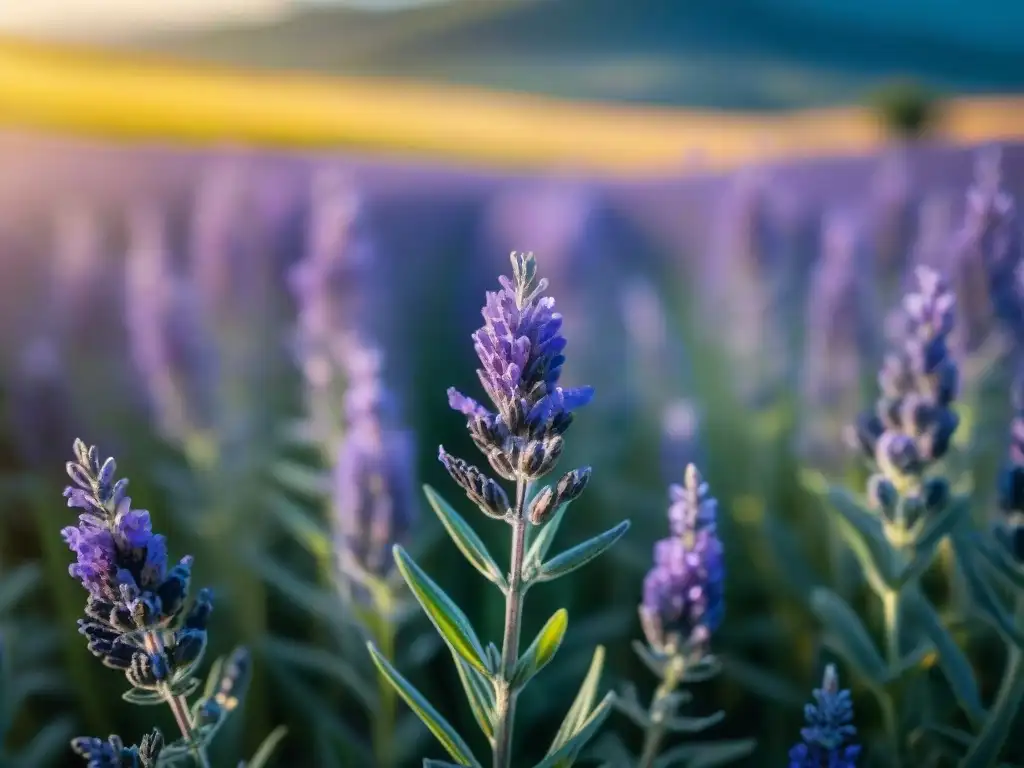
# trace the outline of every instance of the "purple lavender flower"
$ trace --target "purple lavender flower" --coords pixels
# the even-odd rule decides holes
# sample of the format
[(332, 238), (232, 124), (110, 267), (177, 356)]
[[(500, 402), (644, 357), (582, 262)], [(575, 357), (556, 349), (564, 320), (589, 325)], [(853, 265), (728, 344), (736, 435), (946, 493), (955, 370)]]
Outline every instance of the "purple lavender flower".
[(144, 737), (140, 745), (127, 747), (119, 736), (111, 735), (106, 741), (92, 737), (82, 737), (74, 739), (71, 746), (76, 753), (85, 759), (87, 768), (156, 768), (159, 758), (164, 746), (164, 739), (159, 729), (155, 729)]
[(370, 280), (373, 262), (371, 245), (361, 230), (361, 202), (343, 177), (336, 173), (323, 172), (314, 179), (309, 227), (304, 258), (293, 267), (288, 276), (289, 287), (296, 303), (297, 321), (294, 342), (295, 358), (303, 374), (311, 420), (323, 428), (322, 442), (331, 443), (342, 430), (344, 415), (336, 408), (342, 397), (346, 359), (353, 335), (364, 333), (371, 303)]
[(802, 742), (794, 746), (789, 753), (789, 768), (854, 768), (862, 748), (858, 745), (849, 743), (856, 735), (856, 729), (853, 723), (853, 711), (849, 690), (840, 690), (837, 672), (834, 665), (827, 665), (821, 687), (812, 691), (815, 703), (805, 706), (806, 727), (801, 730)]
[(643, 588), (643, 599), (639, 611), (642, 625), (649, 644), (655, 649), (670, 653), (702, 653), (724, 617), (724, 569), (722, 545), (717, 535), (716, 524), (717, 501), (711, 496), (696, 467), (691, 464), (686, 469), (683, 485), (670, 486), (671, 505), (668, 514), (672, 536), (657, 542), (654, 548), (654, 565), (645, 578)]
[(554, 299), (542, 296), (548, 281), (536, 279), (536, 262), (532, 254), (512, 253), (513, 278), (501, 277), (502, 290), (488, 293), (483, 311), (484, 325), (473, 334), (474, 346), (481, 364), (478, 377), (496, 412), (491, 411), (453, 388), (448, 391), (450, 406), (465, 415), (471, 436), (498, 474), (512, 481), (520, 477), (537, 478), (550, 472), (562, 451), (562, 436), (571, 424), (574, 411), (590, 402), (593, 394), (592, 387), (563, 388), (558, 385), (564, 360), (565, 339), (561, 334), (561, 317), (554, 309)]
[(125, 318), (131, 355), (146, 392), (162, 435), (180, 443), (186, 443), (214, 428), (218, 411), (217, 400), (218, 358), (206, 332), (199, 299), (193, 288), (174, 268), (166, 240), (166, 223), (163, 213), (157, 208), (146, 206), (134, 209), (129, 220), (130, 245), (126, 260)]
[(212, 607), (210, 591), (202, 590), (191, 608), (186, 614), (192, 559), (185, 556), (177, 565), (169, 569), (165, 537), (153, 532), (149, 512), (132, 508), (127, 491), (128, 480), (115, 478), (116, 464), (112, 457), (101, 462), (98, 450), (78, 440), (74, 446), (75, 460), (66, 465), (73, 484), (65, 489), (68, 506), (81, 510), (78, 525), (65, 528), (61, 533), (77, 560), (69, 568), (70, 574), (81, 582), (88, 592), (84, 619), (79, 620), (79, 631), (88, 638), (89, 650), (107, 666), (123, 670), (134, 687), (154, 690), (181, 678), (201, 656), (206, 640), (206, 623)]
[(926, 266), (917, 269), (919, 290), (905, 296), (901, 347), (886, 357), (879, 378), (881, 395), (874, 411), (864, 414), (857, 420), (857, 434), (861, 448), (867, 457), (876, 461), (883, 475), (896, 485), (919, 485), (926, 469), (946, 454), (960, 419), (952, 407), (958, 390), (959, 368), (949, 352), (948, 338), (954, 327), (955, 297), (940, 274)]
[(974, 185), (968, 190), (965, 224), (957, 237), (953, 248), (954, 287), (963, 309), (963, 318), (961, 346), (967, 351), (975, 351), (995, 328), (996, 321), (1014, 334), (1019, 334), (1024, 327), (1024, 305), (1015, 275), (1021, 262), (1021, 253), (1014, 199), (1003, 188), (1000, 167), (1001, 160), (998, 150), (979, 156), (976, 166)]
[(381, 375), (382, 360), (379, 352), (353, 344), (347, 352), (347, 390), (345, 396), (346, 430), (339, 447), (334, 471), (336, 528), (340, 558), (343, 568), (354, 566), (373, 575), (384, 575), (392, 564), (391, 546), (402, 542), (416, 519), (415, 486), (415, 451), (411, 433), (400, 428), (392, 395), (383, 385)]
[(876, 347), (874, 286), (870, 270), (865, 268), (864, 250), (859, 223), (848, 214), (833, 214), (826, 221), (822, 232), (823, 254), (812, 274), (806, 314), (806, 346), (802, 376), (803, 395), (812, 416), (802, 426), (801, 451), (816, 462), (839, 462), (843, 428), (860, 408), (865, 377), (864, 362), (872, 357)]

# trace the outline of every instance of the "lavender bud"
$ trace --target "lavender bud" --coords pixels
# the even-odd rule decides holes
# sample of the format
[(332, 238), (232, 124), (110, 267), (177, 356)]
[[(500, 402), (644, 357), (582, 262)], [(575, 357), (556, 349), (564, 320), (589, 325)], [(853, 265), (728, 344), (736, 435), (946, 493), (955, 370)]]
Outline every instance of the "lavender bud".
[(531, 503), (528, 516), (531, 523), (538, 526), (542, 525), (546, 522), (557, 507), (555, 500), (555, 494), (549, 486), (545, 486), (537, 495)]
[(506, 493), (497, 482), (487, 477), (475, 467), (462, 460), (445, 452), (442, 445), (439, 449), (439, 459), (455, 482), (462, 488), (470, 499), (487, 515), (494, 518), (504, 518), (508, 513), (510, 505)]
[(557, 504), (559, 505), (571, 502), (578, 498), (583, 492), (589, 482), (592, 472), (591, 467), (583, 467), (583, 468), (571, 471), (562, 476), (556, 485), (556, 490)]
[(139, 745), (139, 756), (142, 768), (156, 768), (160, 754), (165, 744), (164, 737), (159, 729), (154, 728), (152, 732), (144, 736)]

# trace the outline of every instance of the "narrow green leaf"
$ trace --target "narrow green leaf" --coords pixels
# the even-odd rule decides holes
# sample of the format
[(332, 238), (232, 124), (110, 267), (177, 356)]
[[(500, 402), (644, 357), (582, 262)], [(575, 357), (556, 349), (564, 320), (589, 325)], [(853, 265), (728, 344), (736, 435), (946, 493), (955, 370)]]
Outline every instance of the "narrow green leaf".
[(692, 717), (678, 716), (670, 718), (665, 721), (665, 727), (668, 731), (685, 734), (699, 733), (723, 721), (725, 717), (725, 711), (719, 711), (712, 715), (704, 717)]
[(924, 596), (915, 590), (908, 590), (904, 597), (907, 615), (911, 620), (911, 627), (916, 628), (931, 642), (938, 654), (938, 661), (956, 698), (975, 727), (979, 727), (984, 720), (985, 714), (971, 664), (948, 631), (931, 605)]
[(458, 673), (469, 703), (471, 711), (479, 726), (489, 743), (493, 744), (494, 734), (494, 706), (493, 691), (488, 681), (452, 651)]
[(980, 555), (993, 574), (1007, 585), (1010, 589), (1019, 590), (1024, 590), (1024, 569), (1014, 561), (1004, 547), (998, 543), (994, 543), (978, 533), (973, 538), (974, 550)]
[(321, 470), (293, 461), (282, 460), (273, 464), (271, 470), (273, 477), (285, 487), (309, 498), (319, 500), (329, 498), (332, 492), (331, 481), (328, 475)]
[(422, 762), (423, 768), (458, 768), (458, 765), (445, 761), (427, 758), (424, 758), (423, 763)]
[(339, 683), (358, 698), (363, 707), (372, 712), (377, 712), (379, 705), (371, 685), (358, 670), (342, 658), (323, 649), (305, 643), (270, 635), (262, 641), (262, 647), (270, 662), (274, 662), (312, 673), (322, 680), (333, 680)]
[(817, 588), (812, 592), (811, 601), (812, 609), (825, 626), (830, 646), (864, 677), (877, 685), (882, 684), (888, 676), (886, 665), (857, 614), (843, 599), (830, 590), (823, 588)]
[(286, 668), (271, 665), (268, 669), (281, 693), (285, 704), (293, 708), (315, 733), (318, 741), (324, 744), (330, 743), (332, 749), (324, 751), (333, 752), (340, 746), (353, 765), (373, 765), (373, 758), (364, 733), (360, 733), (344, 718), (337, 713), (335, 707), (323, 697), (316, 688)]
[(613, 693), (608, 693), (605, 697), (583, 722), (570, 739), (558, 749), (543, 759), (535, 768), (568, 768), (573, 765), (579, 754), (590, 740), (594, 737), (603, 724), (610, 712), (614, 701)]
[(377, 650), (371, 642), (366, 645), (376, 666), (381, 673), (395, 689), (406, 703), (419, 717), (452, 758), (460, 765), (475, 768), (482, 768), (467, 745), (454, 729), (433, 707)]
[(1005, 670), (1000, 688), (981, 732), (960, 764), (958, 768), (990, 768), (997, 763), (1001, 750), (1006, 743), (1016, 717), (1024, 700), (1024, 651), (1020, 648), (1011, 648), (1009, 661)]
[(25, 563), (9, 571), (4, 572), (0, 578), (0, 615), (4, 614), (28, 596), (40, 583), (42, 573), (40, 564), (34, 561)]
[(875, 592), (880, 594), (885, 585), (891, 584), (895, 577), (888, 566), (890, 546), (885, 537), (880, 521), (864, 509), (853, 496), (840, 487), (830, 487), (826, 495), (829, 506), (838, 517), (840, 533), (860, 562), (870, 586)]
[(573, 703), (565, 716), (547, 753), (549, 757), (566, 744), (571, 737), (580, 729), (591, 711), (597, 692), (601, 677), (605, 655), (605, 650), (603, 646), (597, 646), (594, 651), (590, 665)]
[(166, 705), (167, 702), (162, 693), (143, 689), (134, 688), (126, 691), (122, 694), (122, 699), (127, 702), (135, 705), (148, 706)]
[(521, 688), (553, 659), (561, 644), (567, 628), (568, 620), (568, 612), (564, 609), (559, 609), (544, 625), (534, 640), (518, 661), (514, 669), (512, 682), (513, 688)]
[(688, 768), (715, 768), (726, 765), (749, 755), (756, 748), (757, 742), (753, 739), (687, 743), (665, 751), (654, 763), (656, 768), (668, 768), (685, 763)]
[(394, 555), (397, 566), (410, 589), (446, 643), (465, 660), (482, 674), (489, 677), (491, 673), (486, 662), (484, 649), (472, 628), (468, 618), (442, 589), (413, 561), (400, 545), (395, 545)]
[(655, 677), (659, 678), (663, 677), (667, 661), (663, 656), (654, 652), (644, 643), (638, 640), (634, 640), (631, 645), (634, 651), (647, 668), (650, 670)]
[(265, 768), (277, 747), (287, 735), (288, 731), (287, 727), (283, 726), (278, 726), (262, 742), (252, 758), (248, 762), (244, 764), (244, 768)]
[[(74, 734), (75, 722), (69, 718), (60, 718), (49, 722), (41, 727), (35, 734), (29, 744), (24, 747), (14, 759), (12, 765), (23, 766), (41, 766), (59, 764), (59, 757), (66, 751), (68, 742)], [(0, 752), (0, 763), (4, 755)]]
[(508, 586), (503, 573), (488, 551), (484, 543), (473, 529), (455, 509), (429, 485), (423, 485), (428, 501), (457, 547), (471, 564), (486, 578), (503, 590), (507, 590)]
[(568, 550), (556, 556), (542, 565), (537, 573), (535, 580), (539, 582), (550, 581), (558, 578), (576, 570), (605, 552), (619, 540), (630, 527), (630, 520), (624, 520), (615, 527)]
[(319, 558), (327, 558), (333, 553), (333, 543), (329, 534), (294, 501), (284, 494), (277, 492), (272, 492), (271, 497), (267, 506), (280, 525), (284, 529), (311, 554)]
[(930, 520), (914, 543), (918, 556), (925, 556), (933, 550), (945, 536), (949, 534), (957, 525), (968, 508), (969, 500), (964, 496), (957, 496), (951, 500), (941, 512)]
[(987, 620), (1009, 641), (1024, 648), (1024, 635), (1014, 625), (1010, 617), (994, 593), (992, 587), (980, 572), (974, 557), (974, 548), (970, 543), (968, 531), (956, 530), (950, 538), (960, 569), (973, 602), (973, 607), (979, 615)]

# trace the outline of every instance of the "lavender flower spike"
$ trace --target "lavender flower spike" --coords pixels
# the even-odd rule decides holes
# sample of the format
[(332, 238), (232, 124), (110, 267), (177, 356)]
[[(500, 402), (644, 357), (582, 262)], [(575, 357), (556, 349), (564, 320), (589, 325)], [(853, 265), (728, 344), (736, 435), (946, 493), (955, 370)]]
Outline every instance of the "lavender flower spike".
[(344, 402), (347, 426), (339, 447), (334, 472), (336, 536), (342, 569), (351, 575), (353, 569), (377, 576), (385, 576), (393, 561), (390, 555), (392, 546), (403, 541), (416, 519), (414, 460), (414, 447), (412, 435), (398, 426), (396, 408), (390, 392), (384, 387), (381, 377), (382, 359), (378, 351), (349, 342), (346, 354), (347, 386)]
[(643, 588), (643, 599), (639, 612), (645, 635), (652, 648), (667, 655), (701, 653), (724, 617), (724, 567), (722, 546), (716, 531), (717, 501), (711, 496), (696, 467), (692, 464), (687, 467), (683, 485), (670, 486), (671, 506), (669, 510), (671, 537), (657, 542), (654, 549), (654, 565), (645, 578)]
[[(132, 508), (127, 479), (116, 479), (116, 461), (112, 458), (101, 461), (99, 451), (77, 439), (74, 444), (75, 459), (66, 465), (73, 484), (63, 491), (69, 507), (80, 509), (78, 525), (65, 528), (61, 533), (77, 560), (68, 570), (88, 590), (84, 619), (79, 620), (79, 630), (88, 640), (88, 649), (108, 667), (122, 670), (133, 688), (125, 697), (140, 704), (164, 700), (174, 713), (184, 738), (169, 748), (193, 756), (197, 766), (207, 767), (204, 736), (198, 734), (185, 697), (196, 683), (192, 673), (200, 661), (207, 643), (207, 623), (212, 610), (211, 592), (203, 589), (189, 608), (188, 602), (192, 557), (186, 557), (169, 569), (165, 537), (153, 532), (149, 512)], [(87, 737), (74, 740), (71, 746), (92, 766), (153, 766), (164, 748), (163, 736), (156, 730), (137, 747), (125, 747), (117, 735), (106, 742)]]
[(562, 450), (562, 436), (571, 424), (573, 412), (592, 400), (593, 388), (564, 389), (558, 386), (567, 341), (560, 333), (562, 318), (555, 310), (554, 299), (542, 296), (548, 281), (536, 279), (536, 262), (532, 254), (514, 254), (512, 258), (513, 278), (500, 277), (501, 291), (487, 293), (483, 311), (484, 325), (473, 334), (474, 346), (481, 364), (477, 375), (496, 412), (491, 411), (453, 388), (448, 391), (450, 406), (467, 416), (469, 433), (497, 473), (508, 480), (516, 480), (521, 472), (531, 480), (545, 475), (552, 469)]
[[(537, 264), (532, 254), (512, 253), (512, 278), (500, 277), (501, 290), (487, 293), (483, 316), (485, 324), (472, 335), (480, 364), (477, 373), (493, 410), (453, 389), (448, 391), (450, 406), (466, 416), (469, 434), (500, 476), (515, 483), (514, 496), (507, 494), (497, 481), (440, 447), (438, 458), (468, 497), (489, 517), (503, 520), (512, 528), (508, 571), (499, 567), (468, 523), (430, 488), (426, 489), (432, 507), (465, 558), (503, 593), (505, 613), (501, 647), (483, 643), (449, 596), (420, 569), (400, 545), (393, 548), (399, 571), (466, 673), (461, 677), (470, 702), (486, 701), (477, 720), (492, 747), (493, 768), (510, 768), (521, 763), (513, 760), (513, 735), (518, 694), (551, 660), (562, 641), (568, 624), (568, 612), (561, 608), (547, 622), (535, 641), (520, 652), (525, 597), (532, 584), (557, 579), (585, 565), (611, 547), (629, 528), (628, 520), (560, 555), (548, 558), (548, 547), (566, 507), (582, 494), (590, 478), (589, 467), (570, 471), (553, 484), (533, 491), (535, 482), (552, 471), (562, 451), (562, 441), (575, 410), (590, 402), (591, 388), (567, 389), (558, 386), (566, 343), (561, 333), (561, 316), (554, 311), (554, 299), (542, 296), (547, 281), (537, 279)], [(458, 734), (424, 709), (413, 707), (459, 765), (482, 766)], [(422, 698), (391, 666), (371, 641), (368, 650), (382, 675), (409, 703)], [(611, 710), (611, 695), (575, 716), (586, 718), (589, 730), (577, 732), (572, 747), (579, 750)], [(542, 538), (527, 548), (528, 525), (547, 526)], [(597, 650), (588, 679), (600, 673), (602, 653)]]
[(854, 768), (862, 747), (850, 743), (857, 733), (853, 721), (853, 710), (848, 689), (840, 690), (838, 676), (834, 665), (827, 665), (821, 687), (813, 692), (815, 703), (805, 706), (806, 727), (801, 730), (802, 742), (793, 747), (789, 755), (789, 768)]
[(917, 492), (922, 488), (926, 471), (946, 454), (960, 420), (953, 407), (959, 384), (959, 369), (949, 350), (949, 336), (954, 327), (955, 297), (940, 274), (928, 267), (919, 267), (916, 273), (920, 289), (907, 295), (904, 301), (904, 327), (901, 346), (888, 356), (879, 375), (881, 395), (873, 413), (864, 414), (858, 419), (857, 432), (860, 446), (865, 455), (876, 462), (881, 474), (872, 480), (872, 501), (886, 511), (886, 499), (893, 497), (896, 490)]

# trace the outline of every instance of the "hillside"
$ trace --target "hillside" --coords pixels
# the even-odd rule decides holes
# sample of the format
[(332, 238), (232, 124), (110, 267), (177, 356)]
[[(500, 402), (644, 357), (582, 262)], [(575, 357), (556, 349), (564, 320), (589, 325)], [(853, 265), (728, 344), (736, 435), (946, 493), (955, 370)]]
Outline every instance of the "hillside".
[(227, 28), (197, 33), (151, 37), (126, 43), (127, 47), (237, 65), (346, 74), (409, 77), (572, 98), (725, 109), (777, 109), (849, 103), (890, 77), (910, 76), (948, 94), (1024, 91), (1024, 4), (990, 0), (969, 6), (942, 0), (904, 0), (898, 13), (880, 0), (861, 3), (855, 13), (839, 0), (785, 2), (776, 0), (463, 0), (451, 4), (385, 14), (336, 9), (307, 10), (261, 28)]

